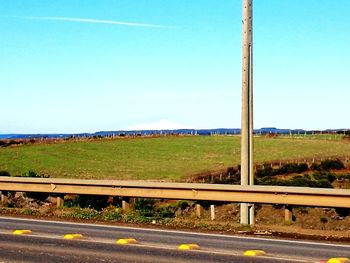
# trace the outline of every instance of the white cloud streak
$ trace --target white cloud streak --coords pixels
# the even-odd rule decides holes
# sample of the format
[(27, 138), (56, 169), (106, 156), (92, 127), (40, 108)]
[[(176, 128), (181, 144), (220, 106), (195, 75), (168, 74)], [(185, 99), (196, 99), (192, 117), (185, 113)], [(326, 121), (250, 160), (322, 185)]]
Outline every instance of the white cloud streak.
[(60, 17), (47, 17), (27, 16), (11, 16), (9, 17), (22, 19), (41, 20), (62, 21), (70, 22), (85, 23), (102, 24), (117, 25), (135, 27), (142, 27), (163, 28), (175, 28), (171, 26), (170, 26), (151, 24), (137, 23), (131, 22), (127, 22), (108, 20), (91, 19), (87, 18), (80, 18)]

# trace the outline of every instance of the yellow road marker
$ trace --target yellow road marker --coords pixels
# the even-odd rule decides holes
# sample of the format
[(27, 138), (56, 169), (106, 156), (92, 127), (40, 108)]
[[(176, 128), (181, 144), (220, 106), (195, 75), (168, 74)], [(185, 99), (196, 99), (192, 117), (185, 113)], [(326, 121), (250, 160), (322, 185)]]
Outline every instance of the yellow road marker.
[(247, 250), (242, 254), (245, 256), (265, 256), (266, 254), (266, 252), (262, 250)]
[(181, 250), (196, 250), (200, 249), (199, 245), (195, 244), (182, 244), (178, 246), (178, 249)]
[(66, 234), (65, 236), (64, 234), (64, 239), (82, 239), (83, 237), (83, 235), (79, 234)]
[(350, 259), (348, 258), (331, 258), (327, 260), (327, 263), (350, 263)]
[(30, 230), (14, 230), (13, 233), (13, 235), (21, 235), (26, 234), (30, 234), (33, 232)]
[(136, 239), (131, 238), (128, 238), (124, 239), (120, 239), (116, 240), (116, 244), (123, 245), (130, 244), (134, 244), (138, 243)]

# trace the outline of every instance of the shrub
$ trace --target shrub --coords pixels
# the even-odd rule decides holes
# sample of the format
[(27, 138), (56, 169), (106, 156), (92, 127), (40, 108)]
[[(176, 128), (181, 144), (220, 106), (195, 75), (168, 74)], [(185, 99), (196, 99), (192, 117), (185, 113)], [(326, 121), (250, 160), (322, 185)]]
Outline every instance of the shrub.
[[(34, 192), (25, 192), (25, 194), (24, 195), (29, 198), (35, 199), (41, 201), (45, 201), (49, 196), (49, 194), (48, 193)], [(22, 177), (39, 178), (49, 178), (49, 175), (44, 174), (40, 174), (32, 170), (28, 170), (28, 171), (24, 173), (21, 175), (17, 175), (14, 177)]]
[(183, 201), (182, 200), (178, 201), (171, 206), (178, 208), (176, 209), (179, 209), (184, 210), (188, 207), (190, 206), (188, 202), (187, 201)]
[(256, 170), (256, 177), (260, 178), (265, 177), (277, 175), (287, 174), (294, 173), (300, 174), (301, 173), (308, 171), (308, 165), (305, 163), (295, 164), (297, 163), (290, 163), (286, 164), (283, 164), (280, 168), (276, 169), (274, 169), (270, 166), (264, 166), (264, 168)]
[(313, 187), (328, 188), (332, 188), (332, 186), (330, 182), (326, 179), (317, 180), (313, 180), (310, 176), (306, 174), (307, 175), (300, 176), (302, 175), (296, 176), (288, 180), (282, 180), (274, 178), (268, 177), (264, 177), (258, 180), (258, 185), (268, 185), (285, 186), (306, 187)]
[(24, 173), (21, 175), (17, 175), (14, 177), (24, 177), (39, 178), (49, 178), (49, 175), (44, 174), (42, 173), (40, 174), (32, 170), (28, 170), (28, 171)]
[(108, 202), (109, 197), (108, 196), (88, 195), (78, 195), (76, 196), (75, 196), (66, 203), (66, 206), (70, 207), (74, 207), (87, 208), (94, 209), (99, 211), (105, 208), (109, 205)]
[(150, 217), (148, 217), (141, 215), (133, 213), (127, 213), (129, 214), (125, 214), (122, 216), (122, 220), (127, 223), (151, 223), (154, 219)]
[(342, 217), (346, 217), (350, 215), (350, 209), (346, 208), (335, 208), (335, 210), (338, 215), (338, 216)]
[(226, 172), (229, 176), (239, 173), (239, 169), (232, 167), (228, 167)]
[(112, 207), (108, 207), (104, 209), (103, 208), (102, 214), (102, 218), (107, 221), (117, 221), (121, 219), (122, 217), (121, 209), (119, 208)]
[(268, 166), (261, 169), (258, 169), (255, 174), (256, 177), (260, 178), (272, 176), (274, 175), (274, 169), (270, 166)]
[(21, 212), (25, 215), (32, 215), (36, 214), (36, 211), (35, 211), (30, 208), (27, 208), (25, 209)]
[(11, 176), (9, 172), (5, 171), (0, 171), (0, 176)]
[(223, 178), (223, 180), (219, 183), (226, 184), (240, 184), (240, 173), (238, 172), (234, 174), (229, 174), (228, 176)]
[(289, 186), (307, 187), (311, 187), (314, 186), (314, 182), (311, 180), (310, 176), (306, 175), (304, 176), (296, 176), (289, 180)]
[(281, 174), (298, 173), (298, 174), (301, 173), (306, 172), (308, 169), (308, 165), (305, 163), (298, 164), (294, 163), (289, 163), (281, 166), (282, 167), (278, 169), (273, 173), (276, 174)]
[(350, 180), (350, 173), (346, 173), (348, 174), (340, 174), (336, 175), (337, 179), (340, 180)]
[[(240, 173), (230, 174), (232, 173), (225, 175), (224, 175), (220, 177), (218, 176), (216, 176), (211, 179), (209, 179), (209, 183), (218, 184), (240, 184)], [(210, 178), (209, 176), (208, 178)]]
[(74, 218), (79, 219), (92, 219), (97, 217), (100, 215), (99, 212), (93, 209), (85, 208), (78, 208), (80, 209), (75, 209), (71, 212), (65, 215), (65, 216)]
[(316, 171), (313, 175), (313, 177), (317, 180), (325, 180), (329, 182), (329, 183), (333, 183), (336, 178), (337, 177), (328, 171), (324, 171), (320, 170), (322, 171)]
[(156, 209), (157, 215), (157, 217), (162, 219), (163, 218), (170, 218), (175, 217), (176, 207), (170, 206), (160, 206)]
[(320, 222), (324, 224), (328, 222), (328, 219), (325, 217), (321, 216), (320, 218)]
[(286, 186), (289, 184), (286, 184), (286, 180), (281, 180), (270, 177), (264, 177), (262, 178), (257, 180), (257, 184), (260, 185), (271, 185), (282, 186)]
[(313, 163), (310, 167), (311, 170), (314, 171), (318, 171), (322, 170), (321, 165), (319, 164)]
[(316, 182), (313, 187), (322, 188), (333, 188), (332, 184), (326, 179), (322, 179), (317, 181)]
[[(176, 204), (156, 206), (156, 200), (154, 199), (143, 198), (139, 198), (135, 200), (134, 206), (136, 213), (136, 217), (140, 217), (136, 220), (147, 221), (157, 219), (157, 220), (161, 220), (165, 218), (171, 218), (175, 216), (175, 213), (178, 209), (178, 205)], [(181, 206), (187, 207), (188, 203), (186, 202), (181, 203), (183, 204), (180, 203)]]
[(153, 216), (155, 208), (155, 201), (154, 199), (142, 198), (137, 198), (135, 201), (134, 206), (135, 210), (137, 210), (141, 215), (150, 217)]
[(337, 170), (344, 169), (345, 167), (343, 163), (338, 159), (329, 159), (331, 160), (326, 160), (321, 162), (320, 167), (321, 165), (321, 169), (328, 171), (332, 169)]

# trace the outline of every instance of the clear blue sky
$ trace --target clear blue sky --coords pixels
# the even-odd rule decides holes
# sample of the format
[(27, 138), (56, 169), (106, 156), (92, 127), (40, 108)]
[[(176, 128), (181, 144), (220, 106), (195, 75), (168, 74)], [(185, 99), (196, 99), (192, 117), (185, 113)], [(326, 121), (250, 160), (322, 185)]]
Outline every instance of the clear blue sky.
[[(189, 127), (197, 128), (240, 127), (241, 61), (241, 0), (4, 0), (0, 0), (0, 95), (0, 133), (32, 133), (87, 132), (122, 129), (145, 123), (167, 120)], [(254, 127), (302, 128), (307, 129), (349, 128), (350, 70), (350, 0), (254, 0)]]

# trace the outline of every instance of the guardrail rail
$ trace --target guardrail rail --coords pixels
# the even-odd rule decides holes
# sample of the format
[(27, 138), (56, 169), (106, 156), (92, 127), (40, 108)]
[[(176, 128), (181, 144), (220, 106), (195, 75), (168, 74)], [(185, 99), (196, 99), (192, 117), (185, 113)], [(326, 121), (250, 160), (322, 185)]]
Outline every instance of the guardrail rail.
[(71, 179), (37, 178), (0, 177), (0, 191), (35, 192), (41, 192), (59, 194), (77, 194), (100, 195), (127, 197), (137, 197), (167, 199), (221, 201), (245, 203), (278, 204), (323, 207), (333, 207), (350, 208), (350, 189), (331, 189), (299, 187), (267, 186), (251, 186), (189, 183), (175, 183), (147, 181), (95, 180)]

